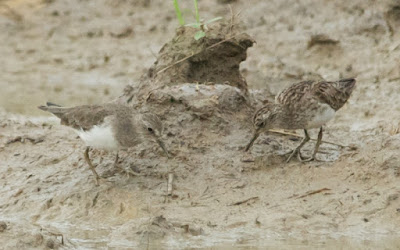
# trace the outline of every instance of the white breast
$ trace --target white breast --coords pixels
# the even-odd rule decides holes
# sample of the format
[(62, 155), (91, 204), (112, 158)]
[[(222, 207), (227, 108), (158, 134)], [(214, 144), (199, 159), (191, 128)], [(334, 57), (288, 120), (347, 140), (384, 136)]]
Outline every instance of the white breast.
[(108, 124), (104, 124), (99, 126), (95, 126), (91, 129), (86, 131), (80, 130), (76, 130), (79, 136), (86, 144), (88, 146), (95, 148), (109, 150), (114, 150), (118, 149), (118, 143), (113, 135), (113, 133), (110, 125)]
[(320, 127), (325, 124), (333, 118), (335, 114), (335, 110), (331, 108), (328, 104), (320, 104), (316, 112), (312, 118), (307, 124), (307, 128), (316, 128)]

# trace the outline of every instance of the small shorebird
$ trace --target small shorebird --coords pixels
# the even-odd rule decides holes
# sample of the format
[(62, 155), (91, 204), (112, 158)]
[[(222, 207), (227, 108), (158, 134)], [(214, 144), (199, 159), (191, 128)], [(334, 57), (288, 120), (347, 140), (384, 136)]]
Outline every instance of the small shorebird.
[[(334, 117), (336, 111), (340, 109), (346, 102), (350, 96), (355, 86), (356, 80), (352, 78), (332, 82), (322, 81), (305, 81), (296, 83), (285, 89), (275, 97), (275, 103), (268, 104), (256, 111), (253, 118), (253, 123), (255, 130), (253, 137), (244, 150), (248, 151), (261, 133), (266, 132), (270, 129), (274, 128), (289, 129), (304, 129), (305, 137), (297, 148), (293, 150), (287, 160), (288, 163), (291, 158), (297, 154), (299, 161), (310, 161), (315, 159), (315, 156), (321, 143), (323, 133), (322, 126)], [(320, 128), (314, 151), (311, 157), (307, 159), (303, 159), (301, 155), (300, 150), (310, 139), (307, 129), (318, 128)]]
[(87, 105), (72, 107), (64, 107), (48, 102), (47, 101), (46, 106), (39, 106), (38, 108), (51, 113), (61, 119), (61, 124), (71, 127), (76, 131), (79, 136), (86, 144), (86, 149), (84, 153), (85, 160), (95, 176), (97, 186), (100, 178), (95, 169), (89, 157), (89, 150), (91, 147), (111, 151), (117, 151), (114, 166), (118, 167), (131, 174), (135, 173), (128, 171), (118, 165), (118, 150), (138, 146), (143, 140), (149, 140), (156, 141), (164, 151), (169, 158), (169, 154), (160, 138), (163, 130), (163, 126), (159, 117), (151, 113), (135, 113), (133, 109), (129, 107), (117, 104)]

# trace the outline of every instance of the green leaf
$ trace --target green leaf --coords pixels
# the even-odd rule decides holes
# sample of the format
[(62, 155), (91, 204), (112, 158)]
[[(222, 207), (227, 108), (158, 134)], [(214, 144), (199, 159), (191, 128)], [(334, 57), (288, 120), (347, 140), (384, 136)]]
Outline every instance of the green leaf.
[(205, 24), (208, 24), (213, 22), (218, 21), (222, 19), (222, 17), (217, 17), (212, 19), (211, 19), (205, 22)]
[(206, 33), (204, 31), (200, 30), (201, 31), (197, 31), (194, 36), (195, 40), (198, 40), (204, 37), (205, 37)]

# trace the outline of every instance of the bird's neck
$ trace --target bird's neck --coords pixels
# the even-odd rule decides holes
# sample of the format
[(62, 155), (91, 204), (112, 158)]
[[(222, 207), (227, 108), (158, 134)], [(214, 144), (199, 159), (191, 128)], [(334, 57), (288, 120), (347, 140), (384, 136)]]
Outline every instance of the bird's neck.
[(275, 104), (274, 107), (274, 119), (271, 121), (270, 126), (272, 129), (276, 128), (287, 129), (291, 129), (292, 125), (290, 124), (293, 122), (291, 122), (294, 118), (293, 114), (288, 108), (283, 105), (279, 104)]

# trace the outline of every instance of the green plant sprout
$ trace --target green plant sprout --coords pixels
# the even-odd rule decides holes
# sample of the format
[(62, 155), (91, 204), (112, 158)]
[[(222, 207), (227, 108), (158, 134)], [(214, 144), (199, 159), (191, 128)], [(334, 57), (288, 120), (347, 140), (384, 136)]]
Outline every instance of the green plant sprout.
[(184, 18), (183, 20), (182, 13), (179, 7), (178, 2), (177, 0), (173, 0), (174, 5), (177, 18), (179, 21), (180, 25), (183, 25), (199, 29), (195, 34), (194, 37), (195, 40), (198, 40), (206, 36), (206, 32), (208, 29), (208, 24), (215, 22), (222, 19), (222, 17), (218, 17), (205, 21), (201, 19), (200, 18), (198, 6), (198, 1), (194, 0), (195, 16), (195, 23), (190, 23), (185, 25)]
[(187, 24), (184, 26), (188, 26), (196, 28), (201, 30), (196, 32), (194, 36), (195, 40), (198, 40), (205, 36), (206, 36), (206, 32), (208, 29), (207, 23), (208, 24), (222, 19), (222, 17), (217, 17), (212, 19), (211, 19), (204, 22), (203, 20), (199, 20), (198, 22), (194, 23)]
[(180, 10), (179, 5), (177, 0), (173, 0), (173, 3), (175, 10), (176, 15), (180, 25), (182, 26), (186, 23), (185, 22), (183, 18), (182, 13)]
[(198, 4), (197, 0), (194, 0), (195, 14), (195, 18), (197, 23), (200, 23), (200, 20), (198, 8)]

